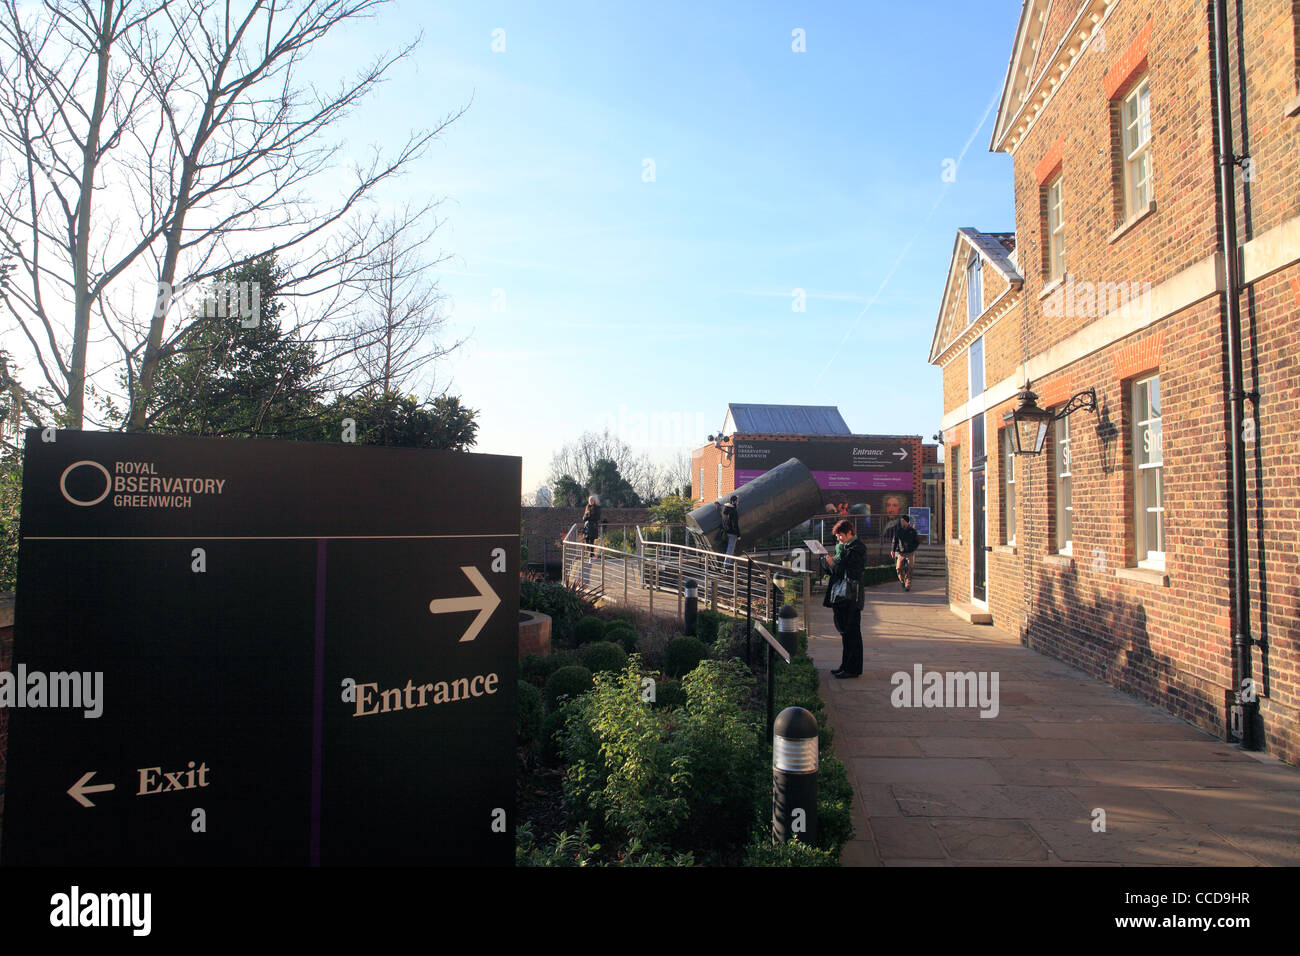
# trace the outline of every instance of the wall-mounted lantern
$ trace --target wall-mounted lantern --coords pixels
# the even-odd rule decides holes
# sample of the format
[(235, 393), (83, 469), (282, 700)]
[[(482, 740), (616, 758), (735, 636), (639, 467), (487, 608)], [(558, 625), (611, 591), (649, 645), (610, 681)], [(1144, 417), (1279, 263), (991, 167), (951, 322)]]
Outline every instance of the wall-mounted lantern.
[(1014, 452), (1018, 455), (1035, 455), (1041, 452), (1046, 439), (1049, 424), (1079, 410), (1097, 411), (1096, 389), (1090, 388), (1075, 395), (1056, 413), (1040, 408), (1036, 403), (1037, 395), (1030, 390), (1030, 384), (1027, 380), (1025, 385), (1018, 394), (1019, 403), (1015, 409), (1004, 414), (1003, 421), (1014, 426), (1012, 430), (1015, 445)]

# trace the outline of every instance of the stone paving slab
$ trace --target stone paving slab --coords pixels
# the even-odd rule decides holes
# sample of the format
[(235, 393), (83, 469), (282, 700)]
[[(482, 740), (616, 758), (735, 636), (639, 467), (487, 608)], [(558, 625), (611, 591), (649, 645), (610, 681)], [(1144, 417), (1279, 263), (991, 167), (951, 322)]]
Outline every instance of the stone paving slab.
[(1266, 865), (1273, 866), (1300, 866), (1300, 847), (1295, 838), (1295, 826), (1281, 827), (1246, 823), (1248, 824), (1215, 824), (1210, 827), (1213, 831), (1234, 846)]
[(1046, 863), (1049, 855), (1047, 846), (1033, 829), (1022, 821), (953, 818), (936, 821), (931, 823), (952, 860), (989, 862), (1012, 861), (1027, 863)]
[(1029, 823), (1055, 855), (1065, 861), (1124, 863), (1143, 865), (1164, 865), (1245, 866), (1258, 865), (1258, 860), (1238, 849), (1208, 827), (1181, 823), (1160, 822), (1125, 825), (1109, 823), (1106, 833), (1094, 832), (1089, 825), (1076, 825), (1057, 820), (1033, 820)]
[[(857, 837), (842, 851), (841, 864), (859, 866), (1300, 866), (1300, 771), (1265, 755), (1247, 753), (1070, 666), (1022, 647), (1017, 638), (996, 628), (966, 624), (949, 612), (941, 579), (917, 580), (911, 593), (886, 585), (872, 587), (863, 617), (865, 674), (857, 680), (835, 680), (828, 672), (840, 662), (841, 646), (828, 610), (814, 607), (808, 645), (820, 672), (836, 755), (845, 762), (855, 790), (853, 817)], [(919, 663), (924, 671), (998, 673), (998, 715), (981, 718), (979, 707), (896, 707), (891, 700), (897, 672), (911, 676)]]

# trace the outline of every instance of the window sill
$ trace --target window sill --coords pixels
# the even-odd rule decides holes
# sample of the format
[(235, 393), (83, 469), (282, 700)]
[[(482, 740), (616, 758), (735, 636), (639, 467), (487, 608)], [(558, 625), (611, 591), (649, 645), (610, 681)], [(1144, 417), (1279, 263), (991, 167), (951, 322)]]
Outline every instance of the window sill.
[(1139, 223), (1155, 212), (1157, 207), (1155, 200), (1150, 200), (1146, 208), (1140, 211), (1131, 217), (1124, 223), (1119, 226), (1108, 238), (1108, 243), (1113, 243), (1128, 232)]
[(1048, 554), (1043, 557), (1043, 563), (1048, 566), (1058, 568), (1065, 570), (1074, 567), (1074, 562), (1072, 556), (1065, 554)]
[(1170, 580), (1166, 572), (1153, 569), (1134, 567), (1116, 569), (1114, 573), (1118, 579), (1138, 582), (1160, 587), (1170, 587)]
[(1284, 108), (1284, 115), (1288, 117), (1294, 117), (1300, 114), (1300, 94), (1286, 104)]
[(1041, 301), (1063, 286), (1064, 276), (1053, 279), (1047, 283), (1037, 295), (1037, 299)]
[(1014, 544), (1009, 545), (1003, 544), (998, 545), (994, 545), (993, 549), (994, 553), (1005, 555), (1017, 555), (1017, 549)]

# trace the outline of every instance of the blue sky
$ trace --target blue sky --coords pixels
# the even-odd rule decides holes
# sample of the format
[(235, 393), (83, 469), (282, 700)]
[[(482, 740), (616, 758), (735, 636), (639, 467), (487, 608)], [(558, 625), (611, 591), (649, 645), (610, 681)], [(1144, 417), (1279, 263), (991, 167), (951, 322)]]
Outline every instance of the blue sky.
[[(355, 65), (421, 31), (423, 43), (348, 127), (349, 147), (396, 144), (407, 133), (468, 102), (469, 109), (386, 198), (444, 197), (439, 244), (454, 257), (439, 276), (450, 303), (447, 335), (469, 341), (439, 368), (438, 379), (480, 412), (479, 451), (523, 455), (525, 492), (545, 481), (555, 447), (607, 424), (638, 448), (660, 458), (697, 446), (721, 424), (727, 402), (836, 404), (857, 433), (934, 434), (941, 414), (941, 372), (926, 361), (956, 227), (1014, 228), (1010, 157), (986, 149), (1020, 9), (1019, 2), (807, 4), (447, 3), (405, 1), (338, 39), (314, 62)], [(953, 182), (943, 182), (944, 160), (962, 157)], [(792, 310), (795, 289), (806, 290), (806, 312)], [(794, 29), (804, 30), (806, 53), (792, 51)], [(504, 31), (504, 52), (492, 51), (495, 29)]]

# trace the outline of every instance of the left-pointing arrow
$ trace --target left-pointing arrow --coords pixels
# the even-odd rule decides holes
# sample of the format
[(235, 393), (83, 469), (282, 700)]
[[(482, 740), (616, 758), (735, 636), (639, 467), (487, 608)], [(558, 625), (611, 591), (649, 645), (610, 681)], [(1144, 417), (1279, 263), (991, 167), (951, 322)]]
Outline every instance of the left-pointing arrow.
[(95, 806), (84, 794), (115, 790), (115, 784), (110, 783), (91, 786), (89, 782), (96, 772), (92, 770), (86, 773), (66, 792), (84, 807), (91, 807)]
[(435, 599), (430, 602), (429, 609), (433, 614), (470, 611), (480, 611), (459, 641), (464, 642), (474, 640), (482, 629), (493, 612), (500, 603), (500, 598), (475, 566), (462, 566), (461, 569), (475, 586), (480, 594), (471, 597)]

